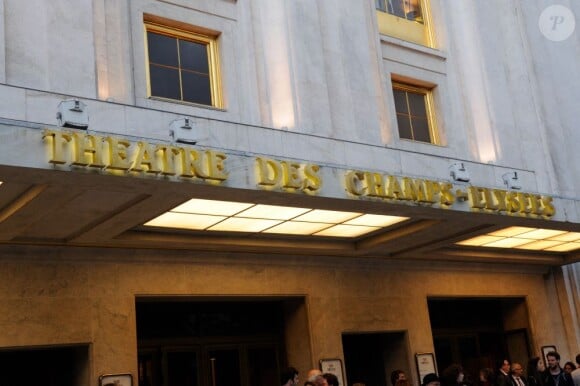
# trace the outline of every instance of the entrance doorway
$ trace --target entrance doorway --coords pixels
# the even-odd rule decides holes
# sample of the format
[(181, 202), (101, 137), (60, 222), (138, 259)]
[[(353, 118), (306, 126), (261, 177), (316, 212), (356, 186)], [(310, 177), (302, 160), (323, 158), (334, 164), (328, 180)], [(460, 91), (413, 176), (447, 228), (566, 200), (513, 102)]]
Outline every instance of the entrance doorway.
[(450, 365), (456, 363), (463, 366), (466, 376), (476, 381), (480, 370), (487, 367), (496, 370), (497, 363), (505, 358), (525, 364), (530, 355), (530, 344), (528, 336), (528, 319), (527, 308), (524, 298), (449, 298), (445, 299), (428, 299), (428, 305), (435, 350), (437, 364), (440, 374)]
[(385, 386), (390, 385), (390, 375), (393, 370), (402, 370), (407, 374), (411, 374), (407, 361), (408, 353), (407, 333), (403, 331), (395, 332), (353, 333), (343, 333), (342, 338), (346, 377), (349, 385), (360, 384), (378, 386)]
[(0, 360), (2, 371), (0, 371), (0, 385), (21, 386), (85, 386), (89, 384), (89, 349), (88, 345), (62, 346), (32, 347), (8, 349), (0, 351)]
[(140, 349), (139, 358), (139, 385), (190, 386), (207, 385), (214, 386), (268, 385), (277, 382), (278, 356), (277, 347), (268, 345), (261, 347), (253, 347), (242, 344), (228, 346), (198, 345), (183, 347), (163, 347), (155, 349)]
[(294, 304), (296, 300), (260, 299), (159, 299), (143, 298), (136, 301), (139, 379), (139, 386), (269, 386), (278, 384), (279, 369), (286, 366), (285, 333), (285, 316), (290, 304)]

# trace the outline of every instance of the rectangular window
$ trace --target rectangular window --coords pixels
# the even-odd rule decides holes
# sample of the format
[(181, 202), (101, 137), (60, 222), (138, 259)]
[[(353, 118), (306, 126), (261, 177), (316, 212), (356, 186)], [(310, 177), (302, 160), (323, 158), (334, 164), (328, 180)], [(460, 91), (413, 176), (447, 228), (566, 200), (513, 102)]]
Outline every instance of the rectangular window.
[(433, 100), (431, 90), (399, 83), (393, 83), (393, 91), (399, 134), (399, 138), (428, 143), (438, 144), (438, 139), (433, 110)]
[(433, 47), (433, 39), (429, 28), (428, 17), (428, 0), (375, 0), (375, 6), (377, 10), (377, 15), (380, 33), (416, 43), (426, 46)]
[(217, 43), (215, 37), (165, 26), (154, 23), (145, 23), (146, 30), (148, 61), (148, 92), (150, 97), (154, 97), (211, 106), (221, 108), (222, 106), (218, 66)]
[(397, 17), (417, 22), (423, 24), (423, 20), (421, 7), (420, 0), (375, 0), (377, 10), (388, 13)]

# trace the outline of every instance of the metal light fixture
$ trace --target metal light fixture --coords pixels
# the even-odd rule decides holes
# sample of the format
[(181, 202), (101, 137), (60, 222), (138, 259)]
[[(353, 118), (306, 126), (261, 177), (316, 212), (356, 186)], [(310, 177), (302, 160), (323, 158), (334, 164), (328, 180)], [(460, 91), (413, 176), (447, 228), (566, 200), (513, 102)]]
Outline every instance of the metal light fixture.
[(519, 190), (522, 188), (517, 172), (513, 171), (513, 172), (506, 173), (502, 175), (502, 178), (504, 183), (507, 187), (508, 189), (513, 190)]
[(169, 134), (173, 141), (176, 142), (194, 145), (198, 142), (199, 139), (196, 132), (194, 131), (192, 118), (188, 117), (181, 117), (171, 122)]
[(463, 162), (458, 162), (451, 164), (449, 167), (450, 175), (453, 179), (455, 181), (465, 182), (469, 182), (470, 181), (470, 177), (468, 172)]
[(88, 109), (86, 104), (77, 99), (68, 99), (60, 102), (58, 106), (57, 116), (58, 125), (61, 127), (68, 127), (80, 129), (87, 129), (89, 125)]

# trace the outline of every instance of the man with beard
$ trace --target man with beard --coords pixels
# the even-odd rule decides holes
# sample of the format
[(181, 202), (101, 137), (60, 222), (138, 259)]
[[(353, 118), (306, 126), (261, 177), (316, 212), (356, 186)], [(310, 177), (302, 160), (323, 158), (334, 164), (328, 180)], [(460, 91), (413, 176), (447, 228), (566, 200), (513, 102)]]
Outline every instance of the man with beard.
[(574, 386), (574, 383), (570, 375), (564, 372), (559, 363), (560, 359), (560, 354), (554, 351), (552, 351), (546, 354), (548, 366), (543, 375), (544, 386)]

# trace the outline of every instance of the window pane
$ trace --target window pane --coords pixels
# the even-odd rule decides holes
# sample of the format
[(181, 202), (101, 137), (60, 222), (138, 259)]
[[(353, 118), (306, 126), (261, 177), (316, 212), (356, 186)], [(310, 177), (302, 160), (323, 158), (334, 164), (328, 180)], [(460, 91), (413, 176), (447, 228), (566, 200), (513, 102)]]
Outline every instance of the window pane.
[(408, 108), (406, 100), (406, 92), (401, 90), (394, 89), (393, 91), (395, 103), (396, 112), (399, 113), (404, 113), (408, 114)]
[(211, 90), (209, 76), (186, 71), (182, 71), (183, 95), (183, 100), (186, 101), (208, 105), (211, 105)]
[(421, 94), (413, 93), (409, 92), (408, 95), (409, 100), (410, 114), (414, 116), (425, 117), (427, 116), (426, 110), (425, 99), (425, 95)]
[(375, 5), (376, 9), (382, 11), (382, 12), (386, 12), (386, 10), (385, 1), (388, 1), (386, 0), (375, 0)]
[(177, 69), (175, 69), (157, 66), (152, 64), (150, 67), (150, 77), (151, 95), (156, 96), (180, 100), (181, 96), (179, 82), (179, 74)]
[(199, 43), (181, 40), (180, 41), (180, 51), (181, 67), (184, 69), (200, 72), (205, 74), (209, 74), (209, 69), (207, 49), (207, 45)]
[(148, 43), (149, 59), (150, 63), (160, 64), (177, 67), (178, 66), (177, 43), (177, 39), (151, 32), (148, 32)]
[(405, 11), (403, 2), (406, 0), (386, 0), (387, 2), (387, 10), (390, 14), (403, 18), (405, 18)]
[(410, 123), (409, 117), (406, 115), (401, 114), (397, 114), (397, 120), (400, 138), (409, 139), (413, 139)]
[(420, 0), (404, 0), (405, 16), (406, 19), (423, 23), (422, 13), (421, 11)]
[(431, 141), (429, 129), (428, 122), (426, 118), (419, 118), (413, 117), (412, 121), (414, 140), (419, 141), (426, 142), (430, 143)]
[(223, 349), (221, 350), (216, 350), (208, 351), (208, 355), (211, 361), (213, 358), (215, 369), (215, 377), (214, 381), (216, 386), (241, 386), (240, 361), (238, 349)]
[(247, 354), (250, 385), (276, 385), (279, 380), (278, 375), (278, 353), (275, 347), (264, 347), (262, 348), (258, 347), (256, 348), (248, 348)]
[(198, 362), (196, 353), (184, 351), (185, 352), (167, 352), (167, 385), (172, 386), (198, 386)]

